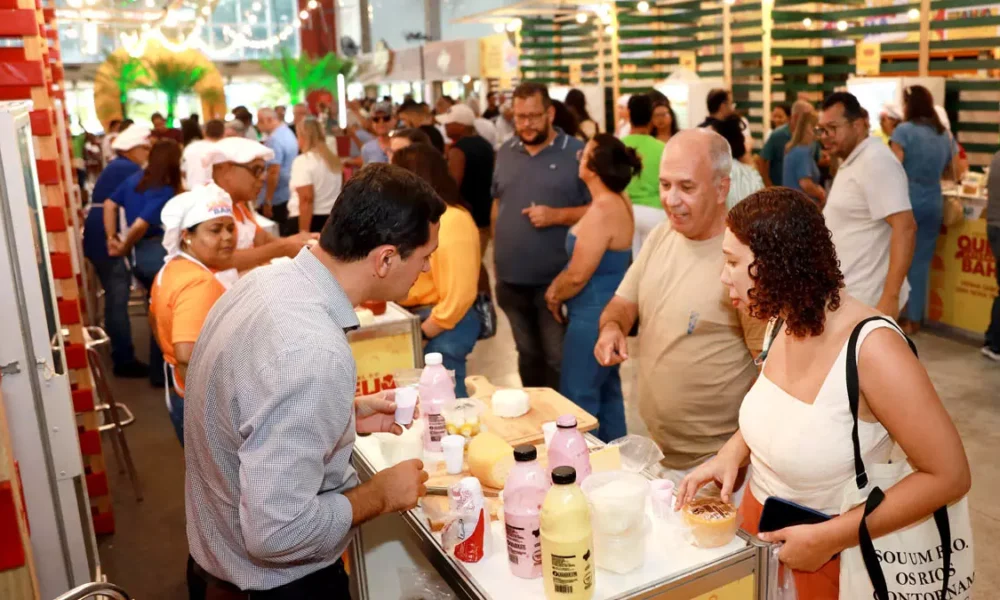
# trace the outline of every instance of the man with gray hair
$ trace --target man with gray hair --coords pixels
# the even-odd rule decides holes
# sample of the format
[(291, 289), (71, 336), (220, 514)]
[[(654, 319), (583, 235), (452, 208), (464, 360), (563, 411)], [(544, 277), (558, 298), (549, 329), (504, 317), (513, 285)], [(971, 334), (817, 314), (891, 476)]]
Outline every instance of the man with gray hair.
[(244, 138), (246, 133), (246, 127), (242, 121), (235, 119), (225, 122), (224, 133), (224, 138), (237, 137)]
[(787, 144), (791, 141), (792, 133), (797, 125), (799, 119), (802, 115), (815, 112), (813, 105), (804, 100), (798, 100), (793, 104), (790, 118), (788, 123), (774, 130), (768, 138), (760, 154), (757, 158), (757, 168), (764, 182), (765, 186), (770, 187), (783, 185), (783, 163)]
[(594, 351), (599, 364), (613, 366), (629, 358), (626, 337), (638, 320), (638, 407), (650, 435), (663, 451), (662, 475), (678, 482), (685, 474), (715, 454), (738, 428), (738, 410), (757, 373), (753, 359), (761, 350), (766, 324), (750, 318), (734, 304), (720, 278), (725, 261), (722, 249), (732, 159), (728, 141), (710, 129), (687, 129), (673, 136), (665, 146), (660, 165), (660, 201), (669, 218), (652, 231), (600, 320), (600, 335)]

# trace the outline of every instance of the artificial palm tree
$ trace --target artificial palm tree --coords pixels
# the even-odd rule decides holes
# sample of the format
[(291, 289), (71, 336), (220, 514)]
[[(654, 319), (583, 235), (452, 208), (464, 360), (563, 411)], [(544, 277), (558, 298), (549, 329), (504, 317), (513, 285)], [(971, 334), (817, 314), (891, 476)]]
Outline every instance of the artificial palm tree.
[(127, 118), (128, 92), (141, 86), (142, 81), (147, 75), (144, 63), (141, 59), (131, 56), (126, 53), (115, 53), (108, 56), (105, 62), (105, 66), (98, 70), (95, 82), (97, 87), (105, 86), (117, 90), (119, 105), (120, 103), (121, 118)]
[(288, 93), (290, 104), (303, 102), (307, 92), (314, 90), (328, 90), (336, 95), (336, 85), (337, 75), (342, 74), (349, 78), (354, 70), (354, 63), (333, 53), (329, 53), (317, 59), (313, 59), (307, 56), (294, 57), (282, 48), (280, 58), (261, 61), (262, 68), (275, 77)]
[(181, 95), (193, 92), (195, 87), (206, 75), (207, 69), (189, 60), (185, 60), (175, 55), (164, 55), (146, 59), (145, 66), (151, 81), (151, 87), (160, 91), (167, 97), (167, 124), (172, 128), (175, 124), (175, 110), (178, 99)]

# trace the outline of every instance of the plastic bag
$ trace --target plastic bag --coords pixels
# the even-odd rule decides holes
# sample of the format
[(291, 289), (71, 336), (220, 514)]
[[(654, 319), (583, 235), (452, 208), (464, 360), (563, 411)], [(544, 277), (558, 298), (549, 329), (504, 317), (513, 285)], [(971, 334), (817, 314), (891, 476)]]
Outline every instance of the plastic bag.
[(767, 581), (770, 582), (768, 591), (767, 600), (797, 600), (797, 594), (793, 575), (791, 570), (784, 567), (779, 560), (778, 555), (782, 546), (781, 544), (774, 544), (769, 547), (768, 576)]
[(415, 569), (399, 568), (398, 573), (401, 593), (400, 600), (452, 600), (456, 597), (449, 587), (437, 573)]
[(630, 434), (607, 443), (608, 446), (618, 446), (621, 456), (622, 470), (641, 473), (664, 458), (663, 453), (655, 442), (649, 438), (634, 434)]

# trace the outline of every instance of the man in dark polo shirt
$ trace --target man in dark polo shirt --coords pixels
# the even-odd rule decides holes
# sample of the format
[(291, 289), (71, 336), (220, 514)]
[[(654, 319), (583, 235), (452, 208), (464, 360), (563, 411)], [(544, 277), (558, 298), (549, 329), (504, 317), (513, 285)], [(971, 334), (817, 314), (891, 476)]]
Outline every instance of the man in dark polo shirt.
[(498, 304), (510, 321), (519, 357), (519, 370), (523, 386), (559, 388), (564, 328), (548, 311), (544, 295), (550, 283), (566, 265), (568, 258), (565, 246), (568, 229), (582, 217), (590, 200), (589, 192), (578, 176), (579, 163), (578, 154), (583, 148), (583, 143), (552, 126), (555, 113), (546, 86), (533, 82), (524, 82), (513, 91), (513, 114), (516, 136), (501, 146), (498, 152), (493, 181), (494, 208), (493, 215)]

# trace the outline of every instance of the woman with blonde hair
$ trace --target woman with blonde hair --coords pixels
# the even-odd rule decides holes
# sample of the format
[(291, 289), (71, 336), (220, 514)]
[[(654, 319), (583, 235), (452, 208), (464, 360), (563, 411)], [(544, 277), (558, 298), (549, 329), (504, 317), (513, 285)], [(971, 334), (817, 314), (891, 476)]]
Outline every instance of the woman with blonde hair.
[(786, 187), (803, 192), (821, 208), (825, 205), (826, 197), (826, 192), (819, 184), (821, 174), (815, 158), (815, 143), (816, 139), (815, 128), (818, 123), (818, 116), (812, 112), (808, 112), (801, 115), (797, 121), (790, 140), (785, 149), (785, 157), (783, 163), (783, 169), (782, 182)]
[(320, 232), (341, 190), (343, 181), (343, 168), (339, 157), (327, 146), (322, 126), (316, 118), (308, 117), (301, 122), (297, 128), (297, 137), (301, 154), (293, 161), (290, 179), (291, 195), (288, 206), (290, 222), (298, 225), (291, 225), (288, 234), (300, 232)]

